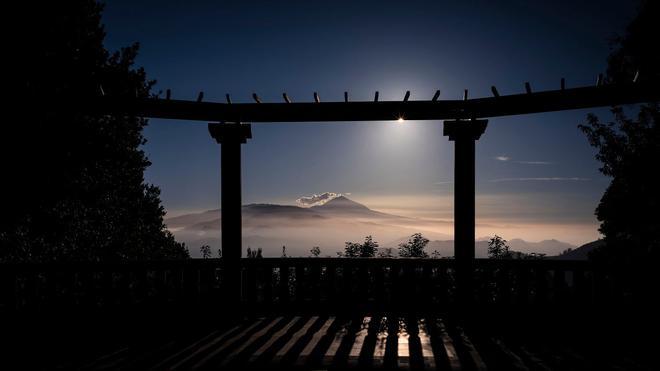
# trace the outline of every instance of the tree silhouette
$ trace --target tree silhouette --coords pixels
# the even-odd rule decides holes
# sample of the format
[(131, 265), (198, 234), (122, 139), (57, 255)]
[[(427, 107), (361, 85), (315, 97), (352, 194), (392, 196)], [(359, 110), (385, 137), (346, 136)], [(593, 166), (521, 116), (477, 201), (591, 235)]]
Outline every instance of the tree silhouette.
[[(621, 106), (612, 108), (613, 121), (605, 123), (593, 114), (589, 115), (586, 124), (579, 126), (590, 142), (598, 151), (596, 157), (602, 164), (600, 171), (611, 178), (611, 182), (601, 199), (595, 214), (601, 223), (599, 231), (604, 235), (604, 245), (594, 250), (590, 256), (610, 272), (629, 294), (641, 293), (644, 297), (649, 290), (648, 285), (658, 281), (648, 273), (653, 269), (651, 262), (657, 261), (660, 249), (660, 179), (657, 175), (657, 163), (660, 158), (660, 105), (656, 102), (642, 105), (636, 111), (636, 118), (630, 118)], [(633, 80), (660, 83), (660, 55), (657, 48), (657, 36), (660, 32), (660, 4), (656, 1), (644, 1), (639, 13), (629, 25), (625, 35), (614, 40), (614, 49), (608, 60), (607, 80), (611, 82), (631, 84)]]
[(259, 248), (255, 250), (248, 247), (247, 250), (247, 255), (246, 253), (247, 258), (262, 258), (262, 250), (263, 249)]
[(414, 233), (409, 239), (406, 243), (401, 243), (399, 246), (399, 257), (412, 257), (425, 258), (429, 256), (424, 250), (429, 241), (427, 238), (423, 237), (421, 233)]
[[(28, 115), (23, 114), (14, 121), (3, 126), (10, 145), (2, 145), (2, 159), (11, 159), (3, 171), (4, 194), (12, 196), (12, 202), (4, 203), (0, 221), (0, 261), (159, 259), (184, 258), (189, 254), (183, 245), (176, 242), (163, 223), (164, 209), (161, 205), (158, 188), (144, 182), (144, 170), (150, 164), (140, 147), (146, 142), (141, 132), (147, 123), (145, 119), (123, 115), (90, 115), (79, 112), (79, 106), (58, 107), (56, 112), (46, 105), (30, 104)], [(93, 0), (75, 0), (63, 2), (42, 2), (31, 7), (29, 17), (22, 18), (23, 34), (19, 50), (14, 50), (12, 59), (17, 61), (18, 69), (11, 73), (20, 82), (11, 93), (19, 95), (21, 101), (48, 101), (42, 98), (56, 98), (62, 101), (75, 102), (82, 97), (97, 96), (103, 91), (108, 96), (149, 97), (154, 81), (147, 79), (144, 69), (133, 67), (138, 49), (138, 43), (112, 53), (102, 46), (105, 34), (101, 21), (102, 6)]]
[(344, 253), (338, 253), (339, 256), (347, 257), (351, 258), (358, 257), (374, 257), (379, 246), (378, 242), (374, 241), (372, 236), (370, 235), (365, 237), (364, 243), (346, 242), (345, 247)]
[(379, 248), (378, 251), (377, 256), (380, 258), (392, 258), (395, 256), (393, 248), (389, 247), (384, 247), (386, 248)]
[(513, 257), (509, 247), (506, 240), (496, 234), (494, 237), (489, 240), (488, 245), (488, 254), (489, 258), (494, 259), (509, 259)]
[(211, 249), (209, 245), (203, 245), (201, 246), (200, 247), (200, 253), (202, 257), (202, 258), (207, 259), (211, 257), (212, 253), (211, 254)]
[(319, 246), (314, 246), (310, 251), (311, 255), (315, 257), (318, 257), (320, 255), (321, 251)]

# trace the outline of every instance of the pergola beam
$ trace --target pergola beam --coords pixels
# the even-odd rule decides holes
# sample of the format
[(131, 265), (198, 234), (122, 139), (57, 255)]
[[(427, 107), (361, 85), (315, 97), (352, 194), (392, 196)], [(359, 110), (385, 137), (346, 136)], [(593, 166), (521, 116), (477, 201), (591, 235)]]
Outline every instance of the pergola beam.
[(485, 118), (608, 106), (656, 101), (660, 101), (660, 85), (645, 83), (629, 83), (631, 84), (606, 85), (508, 95), (462, 100), (394, 101), (363, 101), (291, 103), (223, 103), (196, 101), (155, 99), (118, 98), (108, 95), (77, 101), (58, 102), (50, 100), (46, 103), (57, 109), (65, 108), (67, 104), (82, 107), (90, 113), (105, 114), (132, 114), (144, 117), (200, 121), (255, 122), (328, 122), (351, 121), (385, 121), (403, 118), (407, 120), (444, 120)]

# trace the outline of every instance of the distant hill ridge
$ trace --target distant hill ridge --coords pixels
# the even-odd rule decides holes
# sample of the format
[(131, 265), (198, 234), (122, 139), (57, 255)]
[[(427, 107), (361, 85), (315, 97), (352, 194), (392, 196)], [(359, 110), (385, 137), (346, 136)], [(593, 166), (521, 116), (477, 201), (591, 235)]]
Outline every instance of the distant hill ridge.
[[(263, 248), (266, 256), (279, 256), (283, 245), (287, 246), (290, 256), (307, 256), (311, 246), (320, 246), (324, 252), (323, 256), (335, 256), (335, 252), (342, 250), (345, 241), (360, 241), (367, 235), (373, 235), (380, 243), (381, 247), (397, 248), (400, 243), (406, 242), (413, 233), (422, 232), (430, 241), (426, 249), (429, 254), (436, 250), (442, 256), (454, 256), (454, 243), (450, 236), (439, 232), (430, 232), (423, 226), (437, 225), (438, 221), (404, 217), (373, 210), (364, 205), (345, 196), (338, 196), (323, 204), (310, 207), (264, 203), (253, 203), (242, 206), (243, 220), (243, 247)], [(196, 213), (187, 214), (165, 219), (166, 225), (180, 241), (185, 241), (194, 257), (201, 244), (208, 244), (216, 251), (219, 246), (220, 236), (220, 208)], [(556, 258), (564, 259), (581, 258), (582, 248), (554, 239), (535, 242), (530, 242), (515, 238), (508, 241), (512, 251), (544, 253), (549, 257), (557, 256), (567, 249), (572, 249), (571, 255)], [(476, 257), (487, 258), (488, 238), (483, 237), (475, 240)]]

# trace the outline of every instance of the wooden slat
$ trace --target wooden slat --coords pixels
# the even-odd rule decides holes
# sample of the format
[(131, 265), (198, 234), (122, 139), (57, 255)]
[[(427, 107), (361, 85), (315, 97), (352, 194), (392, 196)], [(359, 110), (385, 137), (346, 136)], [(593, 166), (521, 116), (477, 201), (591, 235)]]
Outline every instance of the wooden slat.
[(265, 327), (255, 333), (238, 347), (224, 358), (219, 367), (223, 367), (227, 365), (247, 348), (254, 343), (264, 336), (283, 319), (279, 317), (272, 321)]
[(503, 354), (504, 357), (509, 364), (505, 366), (512, 370), (519, 371), (529, 371), (529, 369), (520, 357), (508, 347), (505, 343), (498, 339), (492, 339), (492, 342), (495, 346), (498, 351)]
[(323, 356), (322, 361), (322, 366), (331, 366), (344, 339), (350, 332), (351, 322), (347, 322), (336, 332), (334, 337), (332, 341), (327, 350)]
[[(233, 336), (219, 347), (215, 349), (209, 354), (194, 365), (193, 365), (192, 369), (196, 369), (204, 366), (208, 362), (230, 346), (237, 342), (240, 339), (244, 337), (252, 330), (266, 321), (265, 319), (262, 319), (245, 328), (244, 330)], [(265, 328), (257, 333), (261, 333), (264, 329), (269, 329), (282, 319), (282, 317), (278, 317), (269, 323)]]
[(443, 358), (446, 358), (449, 364), (450, 369), (454, 371), (458, 371), (462, 370), (461, 363), (454, 345), (453, 341), (447, 332), (443, 323), (440, 319), (434, 321), (435, 328), (434, 329), (437, 333), (440, 343), (438, 348), (443, 349), (445, 354)]
[(399, 323), (398, 339), (397, 354), (397, 365), (399, 369), (410, 369), (411, 365), (410, 342), (410, 335), (407, 328), (404, 326), (402, 321), (398, 321)]
[(372, 319), (371, 317), (365, 317), (362, 321), (360, 328), (355, 335), (355, 338), (353, 342), (353, 345), (350, 350), (348, 356), (348, 365), (354, 367), (358, 365), (360, 354), (369, 330), (369, 325)]
[(387, 347), (388, 331), (388, 317), (383, 317), (380, 321), (378, 332), (376, 336), (376, 340), (373, 355), (373, 367), (382, 367), (384, 364), (386, 351)]
[(422, 358), (425, 369), (435, 369), (436, 365), (431, 342), (431, 337), (428, 330), (426, 321), (423, 319), (418, 319), (417, 326), (418, 324), (418, 336), (419, 336), (422, 354)]
[(301, 320), (301, 317), (294, 317), (283, 327), (275, 333), (260, 347), (255, 351), (251, 354), (249, 361), (252, 362), (256, 362), (259, 357), (260, 357), (270, 348), (281, 338), (287, 334), (295, 324)]
[(281, 348), (277, 352), (273, 358), (273, 362), (279, 363), (282, 359), (294, 346), (303, 336), (307, 334), (310, 329), (319, 318), (318, 316), (313, 316), (297, 331), (292, 335), (287, 343)]
[(461, 327), (456, 327), (456, 332), (460, 341), (468, 356), (475, 370), (480, 371), (486, 371), (487, 369), (486, 365), (482, 358), (470, 340), (464, 332)]
[(191, 354), (182, 359), (170, 368), (176, 368), (182, 365), (207, 351), (209, 349), (220, 343), (240, 328), (240, 326), (235, 326), (228, 330), (217, 336), (207, 343), (208, 340), (218, 333), (216, 332), (213, 333), (199, 341), (194, 343), (166, 359), (160, 364), (154, 367), (154, 369), (160, 369), (170, 361), (175, 359), (179, 356), (188, 352), (193, 351)]
[(295, 364), (299, 366), (305, 365), (309, 360), (309, 358), (314, 350), (322, 339), (330, 334), (330, 330), (331, 326), (335, 323), (336, 317), (331, 317), (326, 320), (318, 331), (316, 331), (310, 340), (303, 349), (296, 360)]

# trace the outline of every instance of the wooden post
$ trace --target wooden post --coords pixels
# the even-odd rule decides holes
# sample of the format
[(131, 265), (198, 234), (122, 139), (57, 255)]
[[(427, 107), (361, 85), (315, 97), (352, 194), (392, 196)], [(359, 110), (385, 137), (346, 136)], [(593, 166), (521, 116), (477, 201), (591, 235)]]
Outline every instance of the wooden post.
[(249, 124), (233, 123), (209, 123), (208, 127), (211, 135), (221, 146), (221, 244), (224, 263), (223, 267), (225, 288), (224, 293), (227, 303), (227, 308), (234, 307), (241, 301), (241, 273), (240, 260), (242, 252), (242, 219), (241, 209), (242, 205), (241, 192), (241, 145), (251, 138), (251, 128)]
[(485, 131), (488, 120), (472, 120), (466, 121), (457, 120), (453, 121), (444, 121), (443, 136), (448, 136), (449, 140), (455, 142), (454, 194), (454, 251), (456, 263), (456, 274), (457, 298), (460, 306), (469, 306), (472, 296), (472, 285), (473, 263), (475, 256), (475, 143)]

